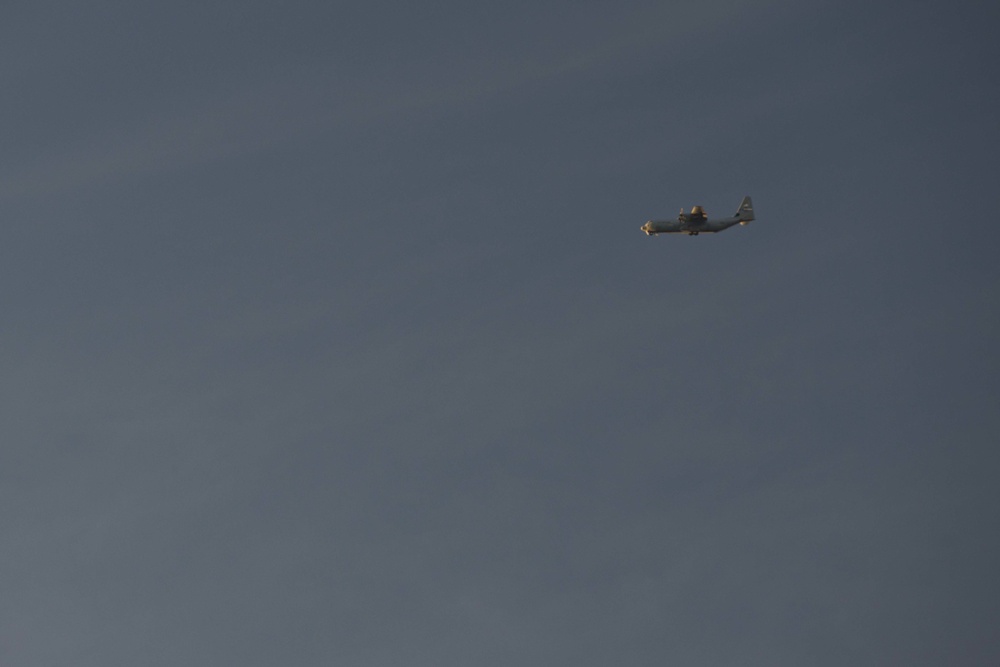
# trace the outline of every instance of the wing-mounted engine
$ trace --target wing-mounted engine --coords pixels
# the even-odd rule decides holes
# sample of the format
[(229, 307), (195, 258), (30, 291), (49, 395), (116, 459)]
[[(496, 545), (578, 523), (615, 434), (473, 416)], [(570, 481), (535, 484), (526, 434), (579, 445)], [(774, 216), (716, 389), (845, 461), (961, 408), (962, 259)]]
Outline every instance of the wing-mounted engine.
[(678, 218), (679, 222), (701, 222), (706, 220), (706, 214), (701, 206), (693, 206), (690, 212), (686, 213), (683, 208), (680, 211)]

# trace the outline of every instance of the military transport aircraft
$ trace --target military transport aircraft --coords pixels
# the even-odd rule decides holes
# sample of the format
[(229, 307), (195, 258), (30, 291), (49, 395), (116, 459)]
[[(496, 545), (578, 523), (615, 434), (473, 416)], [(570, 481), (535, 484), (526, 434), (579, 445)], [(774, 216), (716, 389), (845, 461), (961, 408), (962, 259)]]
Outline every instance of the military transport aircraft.
[(702, 232), (717, 232), (722, 231), (737, 224), (745, 225), (755, 219), (752, 204), (751, 198), (747, 195), (743, 199), (735, 216), (727, 218), (713, 219), (708, 219), (702, 207), (694, 206), (688, 214), (682, 208), (677, 220), (648, 221), (640, 228), (649, 236), (662, 233), (686, 233), (690, 235), (697, 235)]

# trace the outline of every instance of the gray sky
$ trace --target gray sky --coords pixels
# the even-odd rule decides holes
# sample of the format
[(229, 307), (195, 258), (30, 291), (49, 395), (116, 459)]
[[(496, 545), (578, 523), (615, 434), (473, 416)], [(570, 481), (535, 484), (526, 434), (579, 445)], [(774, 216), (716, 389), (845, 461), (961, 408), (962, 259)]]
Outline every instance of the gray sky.
[[(0, 8), (2, 337), (0, 352), (0, 663), (13, 666), (218, 665), (992, 665), (1000, 663), (999, 432), (1000, 303), (998, 11), (991, 3), (712, 1), (684, 2), (196, 2), (31, 0)], [(695, 204), (729, 216), (745, 193), (754, 196), (758, 222), (715, 236), (646, 238), (638, 226)]]

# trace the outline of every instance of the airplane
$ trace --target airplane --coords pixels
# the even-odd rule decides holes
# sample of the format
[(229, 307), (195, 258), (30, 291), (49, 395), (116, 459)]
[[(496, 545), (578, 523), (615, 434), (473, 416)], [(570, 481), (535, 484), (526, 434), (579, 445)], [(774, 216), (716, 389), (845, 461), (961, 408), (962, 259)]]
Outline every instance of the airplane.
[(722, 231), (737, 224), (745, 225), (755, 219), (751, 198), (747, 195), (742, 201), (734, 217), (715, 219), (708, 219), (702, 207), (694, 206), (688, 214), (682, 208), (677, 220), (647, 221), (640, 229), (649, 236), (662, 233), (686, 233), (693, 236), (703, 232), (713, 233)]

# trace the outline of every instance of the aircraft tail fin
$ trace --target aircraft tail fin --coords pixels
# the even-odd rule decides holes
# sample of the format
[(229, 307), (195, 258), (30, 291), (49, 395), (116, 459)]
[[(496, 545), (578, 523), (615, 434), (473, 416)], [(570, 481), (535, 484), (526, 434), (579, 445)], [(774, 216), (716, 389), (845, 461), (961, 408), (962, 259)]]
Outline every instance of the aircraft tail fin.
[(742, 201), (736, 215), (740, 219), (740, 223), (745, 225), (747, 223), (755, 219), (751, 197), (749, 196), (745, 196)]

